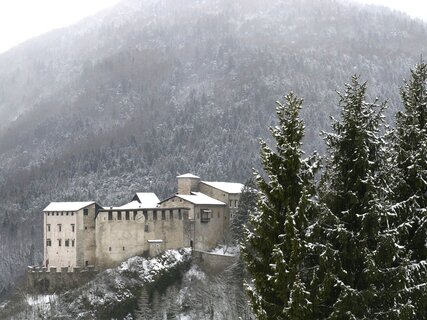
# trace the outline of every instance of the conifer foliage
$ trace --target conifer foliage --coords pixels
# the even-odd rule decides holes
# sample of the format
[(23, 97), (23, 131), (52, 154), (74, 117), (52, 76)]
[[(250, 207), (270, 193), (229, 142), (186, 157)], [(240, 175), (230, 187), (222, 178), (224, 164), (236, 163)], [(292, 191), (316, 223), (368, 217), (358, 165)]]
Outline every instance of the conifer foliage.
[(242, 239), (244, 227), (248, 222), (249, 214), (254, 210), (258, 198), (258, 194), (256, 188), (255, 180), (253, 178), (249, 178), (245, 183), (240, 196), (239, 202), (239, 206), (231, 222), (230, 228), (231, 228), (233, 239), (236, 243), (240, 243)]
[(261, 141), (261, 157), (266, 177), (256, 174), (259, 196), (256, 208), (251, 212), (242, 247), (242, 256), (253, 281), (247, 287), (254, 312), (258, 319), (426, 319), (426, 224), (427, 170), (426, 90), (427, 68), (423, 63), (412, 72), (412, 80), (401, 90), (405, 110), (397, 116), (397, 123), (392, 144), (382, 135), (386, 103), (366, 102), (366, 83), (360, 83), (358, 76), (353, 76), (351, 83), (346, 85), (344, 94), (340, 94), (341, 119), (332, 119), (332, 132), (325, 134), (327, 152), (324, 171), (318, 189), (312, 181), (319, 165), (316, 157), (302, 160), (301, 142), (304, 132), (304, 125), (297, 115), (303, 102), (291, 93), (285, 97), (286, 103), (277, 105), (278, 125), (270, 129), (277, 144), (275, 152)]
[(285, 104), (277, 102), (278, 125), (270, 129), (277, 145), (274, 152), (265, 142), (261, 140), (261, 156), (264, 169), (267, 178), (265, 179), (259, 174), (255, 175), (260, 195), (256, 209), (250, 216), (249, 223), (245, 236), (246, 240), (242, 245), (242, 255), (253, 280), (248, 286), (248, 290), (255, 315), (260, 319), (308, 319), (312, 318), (308, 287), (310, 284), (307, 270), (311, 269), (305, 258), (310, 255), (311, 246), (306, 235), (311, 220), (312, 210), (311, 198), (314, 190), (312, 180), (317, 167), (315, 156), (305, 160), (302, 159), (301, 143), (304, 133), (304, 126), (303, 121), (299, 119), (299, 111), (303, 101), (290, 92), (285, 98)]
[(404, 267), (404, 253), (396, 243), (396, 235), (390, 228), (393, 222), (393, 217), (388, 208), (383, 178), (384, 174), (384, 141), (379, 135), (383, 119), (383, 114), (386, 104), (369, 103), (365, 102), (366, 83), (360, 84), (357, 76), (353, 76), (351, 84), (346, 85), (345, 94), (341, 95), (340, 105), (342, 109), (341, 121), (333, 120), (333, 132), (326, 135), (328, 155), (321, 191), (321, 198), (330, 214), (335, 217), (335, 224), (329, 227), (326, 240), (332, 253), (332, 259), (338, 271), (333, 277), (334, 289), (329, 297), (331, 318), (336, 319), (396, 319), (407, 310), (407, 306), (397, 298), (405, 286)]
[(404, 110), (397, 114), (394, 138), (394, 173), (392, 182), (393, 188), (392, 198), (394, 212), (396, 213), (400, 243), (408, 252), (411, 262), (407, 270), (409, 283), (408, 287), (411, 299), (415, 305), (415, 313), (419, 319), (427, 319), (427, 207), (427, 65), (423, 61), (411, 71), (411, 78), (402, 89), (401, 94)]

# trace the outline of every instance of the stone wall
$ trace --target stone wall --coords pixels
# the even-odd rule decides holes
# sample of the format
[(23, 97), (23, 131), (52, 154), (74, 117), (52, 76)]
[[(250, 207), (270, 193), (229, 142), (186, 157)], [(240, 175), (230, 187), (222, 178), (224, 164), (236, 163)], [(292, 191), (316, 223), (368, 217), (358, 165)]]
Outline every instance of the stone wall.
[(191, 223), (188, 217), (188, 210), (185, 208), (170, 208), (166, 209), (154, 208), (152, 209), (128, 210), (99, 210), (96, 220), (96, 266), (99, 268), (113, 267), (130, 257), (138, 255), (149, 254), (150, 248), (148, 240), (162, 240), (161, 250), (163, 250), (187, 247), (191, 246)]
[(191, 194), (192, 191), (199, 191), (199, 188), (200, 178), (196, 177), (177, 177), (178, 183), (178, 194), (183, 194), (187, 195)]
[(213, 198), (223, 202), (227, 205), (226, 213), (229, 221), (232, 219), (237, 210), (239, 201), (240, 199), (240, 194), (227, 193), (227, 192), (220, 190), (202, 182), (201, 182), (199, 186), (199, 191)]
[[(192, 223), (190, 234), (192, 246), (193, 248), (201, 250), (209, 250), (224, 242), (224, 238), (228, 231), (228, 219), (225, 205), (196, 205), (177, 196), (175, 196), (161, 203), (161, 208), (171, 208), (176, 206), (177, 204), (188, 208), (189, 216)], [(206, 220), (202, 215), (202, 211), (209, 211), (208, 216)]]
[[(209, 250), (216, 247), (217, 245), (225, 242), (228, 230), (228, 220), (225, 206), (221, 205), (194, 205), (194, 212), (195, 216), (194, 221), (194, 248), (200, 250)], [(203, 211), (208, 212), (208, 220), (203, 215)]]
[[(72, 267), (76, 266), (76, 245), (77, 212), (44, 212), (44, 239), (43, 243), (44, 253), (44, 260), (43, 264), (49, 266), (68, 266)], [(59, 240), (62, 243), (59, 245)], [(48, 240), (50, 245), (47, 244)]]
[(237, 256), (233, 256), (221, 255), (211, 253), (199, 250), (193, 250), (192, 255), (193, 263), (199, 266), (201, 269), (209, 274), (217, 274), (223, 272), (227, 268), (233, 264), (237, 262), (238, 258)]
[(29, 293), (46, 294), (59, 293), (83, 285), (93, 279), (97, 272), (93, 266), (89, 266), (86, 268), (75, 267), (70, 269), (66, 267), (59, 268), (53, 267), (48, 268), (28, 267), (27, 274), (27, 289)]
[(77, 257), (77, 266), (82, 266), (95, 265), (95, 254), (96, 250), (95, 233), (95, 223), (96, 211), (97, 207), (95, 203), (87, 207), (88, 211), (88, 215), (84, 215), (84, 208), (79, 210), (77, 216)]

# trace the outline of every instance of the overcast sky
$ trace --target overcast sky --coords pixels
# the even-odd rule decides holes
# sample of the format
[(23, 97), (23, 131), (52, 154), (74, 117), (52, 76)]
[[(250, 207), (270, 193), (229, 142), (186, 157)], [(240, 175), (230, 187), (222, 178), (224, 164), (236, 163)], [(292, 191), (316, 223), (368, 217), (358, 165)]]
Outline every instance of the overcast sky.
[[(53, 29), (66, 26), (74, 23), (85, 17), (95, 13), (120, 1), (118, 0), (0, 0), (0, 52), (3, 52), (12, 47), (28, 39), (46, 32)], [(398, 10), (404, 11), (413, 16), (422, 18), (427, 21), (427, 0), (355, 0), (364, 3), (369, 3), (382, 4)]]
[(0, 53), (28, 39), (54, 29), (72, 24), (82, 19), (114, 4), (119, 2), (119, 0), (0, 0)]
[(427, 0), (355, 0), (358, 2), (372, 4), (382, 5), (387, 6), (393, 9), (405, 12), (414, 17), (417, 17), (427, 21)]

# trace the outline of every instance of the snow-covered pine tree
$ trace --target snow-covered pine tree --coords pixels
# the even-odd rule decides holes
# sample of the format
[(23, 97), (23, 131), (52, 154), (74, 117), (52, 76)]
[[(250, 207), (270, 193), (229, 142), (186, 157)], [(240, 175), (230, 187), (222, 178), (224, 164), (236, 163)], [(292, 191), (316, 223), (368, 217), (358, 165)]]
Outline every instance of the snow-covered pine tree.
[(241, 247), (242, 256), (252, 280), (247, 286), (253, 310), (257, 318), (262, 320), (287, 319), (312, 319), (312, 306), (310, 300), (311, 266), (308, 258), (313, 246), (307, 240), (307, 231), (313, 218), (312, 206), (312, 198), (314, 191), (312, 179), (318, 165), (316, 157), (302, 160), (301, 141), (304, 134), (304, 123), (298, 116), (303, 101), (290, 92), (285, 98), (285, 104), (277, 102), (278, 125), (270, 129), (276, 142), (276, 152), (269, 148), (265, 142), (261, 140), (261, 159), (267, 179), (256, 173), (256, 179), (259, 192), (259, 197), (256, 210), (250, 214), (249, 225), (245, 230), (245, 238)]
[(427, 319), (427, 182), (427, 63), (421, 62), (411, 72), (411, 78), (401, 90), (401, 94), (404, 110), (396, 115), (396, 124), (393, 137), (394, 167), (395, 172), (392, 183), (393, 189), (392, 199), (394, 210), (397, 216), (398, 229), (400, 238), (400, 244), (405, 247), (410, 257), (411, 262), (408, 269), (409, 290), (408, 288), (409, 299), (415, 304), (415, 319)]
[(326, 239), (324, 252), (321, 256), (321, 278), (316, 280), (320, 284), (319, 297), (313, 300), (318, 304), (322, 301), (328, 306), (323, 310), (330, 313), (321, 316), (330, 319), (401, 319), (407, 310), (405, 304), (400, 301), (399, 294), (404, 287), (404, 260), (402, 251), (396, 242), (396, 236), (390, 228), (393, 216), (388, 210), (386, 199), (387, 193), (382, 180), (385, 157), (383, 156), (385, 147), (384, 141), (379, 135), (383, 119), (383, 114), (386, 104), (370, 103), (365, 102), (366, 83), (360, 84), (357, 76), (353, 76), (351, 83), (346, 85), (345, 94), (341, 95), (339, 104), (342, 109), (340, 121), (333, 119), (332, 132), (325, 136), (328, 153), (325, 173), (322, 178), (321, 198), (326, 207), (323, 214), (330, 223), (324, 225)]
[(247, 223), (250, 212), (254, 210), (258, 197), (258, 193), (256, 187), (255, 181), (252, 177), (246, 181), (242, 190), (239, 202), (239, 206), (231, 222), (230, 228), (231, 228), (233, 239), (236, 243), (240, 243), (243, 236), (243, 228)]

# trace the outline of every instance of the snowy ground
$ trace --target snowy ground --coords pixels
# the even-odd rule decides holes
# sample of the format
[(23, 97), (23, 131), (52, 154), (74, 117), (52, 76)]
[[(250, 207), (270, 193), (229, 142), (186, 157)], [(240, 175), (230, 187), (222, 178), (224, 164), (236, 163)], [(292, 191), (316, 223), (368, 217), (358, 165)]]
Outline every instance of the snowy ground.
[(51, 304), (53, 302), (57, 299), (57, 295), (53, 294), (55, 295), (27, 295), (26, 297), (27, 303), (31, 306), (39, 306)]
[(208, 252), (215, 254), (229, 256), (236, 256), (240, 253), (240, 249), (239, 246), (228, 246), (219, 245), (219, 246)]

